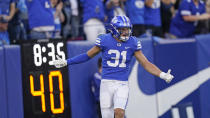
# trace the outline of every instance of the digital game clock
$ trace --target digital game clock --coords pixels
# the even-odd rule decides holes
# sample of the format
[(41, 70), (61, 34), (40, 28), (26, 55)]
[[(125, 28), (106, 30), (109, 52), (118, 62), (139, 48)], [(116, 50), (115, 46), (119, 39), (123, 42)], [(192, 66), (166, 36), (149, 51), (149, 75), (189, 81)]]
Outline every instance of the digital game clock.
[(56, 40), (50, 40), (44, 39), (46, 40), (37, 40), (29, 41), (22, 43), (21, 47), (22, 61), (22, 81), (23, 91), (24, 113), (24, 118), (70, 118), (71, 116), (69, 90), (68, 70), (67, 67), (58, 69), (53, 66), (53, 60), (55, 60), (57, 54), (61, 59), (66, 59), (66, 43), (60, 39)]

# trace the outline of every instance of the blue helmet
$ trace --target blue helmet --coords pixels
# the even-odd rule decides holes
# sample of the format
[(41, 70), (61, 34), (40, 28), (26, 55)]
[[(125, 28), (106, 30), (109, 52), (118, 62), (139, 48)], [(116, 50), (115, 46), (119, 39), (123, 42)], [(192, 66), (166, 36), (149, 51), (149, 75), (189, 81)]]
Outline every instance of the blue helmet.
[[(128, 17), (124, 15), (120, 16), (115, 16), (111, 21), (111, 31), (112, 35), (122, 41), (127, 41), (131, 35), (132, 33), (132, 25)], [(128, 32), (127, 36), (121, 36), (122, 32), (119, 31), (120, 28), (129, 28), (129, 34)]]

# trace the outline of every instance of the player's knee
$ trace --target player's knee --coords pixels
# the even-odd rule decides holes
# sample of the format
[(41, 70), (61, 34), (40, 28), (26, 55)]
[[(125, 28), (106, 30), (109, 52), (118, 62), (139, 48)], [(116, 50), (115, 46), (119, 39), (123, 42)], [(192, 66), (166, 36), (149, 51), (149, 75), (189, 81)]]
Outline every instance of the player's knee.
[(115, 118), (124, 118), (124, 110), (119, 108), (117, 108), (114, 110)]

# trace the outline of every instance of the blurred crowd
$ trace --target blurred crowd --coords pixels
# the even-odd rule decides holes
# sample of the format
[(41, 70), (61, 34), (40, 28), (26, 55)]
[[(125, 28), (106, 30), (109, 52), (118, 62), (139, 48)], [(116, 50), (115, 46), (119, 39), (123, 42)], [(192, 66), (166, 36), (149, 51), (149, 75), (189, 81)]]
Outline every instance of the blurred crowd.
[(210, 32), (210, 0), (203, 1), (199, 0), (0, 0), (0, 45), (17, 43), (23, 40), (38, 39), (44, 39), (49, 38), (53, 39), (62, 38), (69, 41), (78, 40), (95, 40), (99, 34), (109, 32), (110, 22), (113, 16), (120, 15), (127, 15), (130, 19), (133, 26), (133, 35), (139, 37), (152, 36), (150, 35), (173, 39), (174, 38), (190, 38), (197, 34), (204, 34)]

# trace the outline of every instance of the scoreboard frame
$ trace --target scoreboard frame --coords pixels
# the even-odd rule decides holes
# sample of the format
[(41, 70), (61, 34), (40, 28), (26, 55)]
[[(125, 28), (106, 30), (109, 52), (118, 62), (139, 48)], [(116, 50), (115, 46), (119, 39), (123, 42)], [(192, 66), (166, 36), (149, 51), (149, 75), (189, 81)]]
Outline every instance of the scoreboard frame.
[(58, 39), (42, 39), (40, 40), (34, 40), (26, 41), (21, 43), (21, 47), (22, 69), (22, 80), (24, 111), (24, 118), (62, 118), (71, 117), (70, 99), (69, 86), (68, 68), (66, 67), (58, 69), (53, 66), (53, 62), (56, 58), (56, 54), (63, 59), (66, 59), (67, 50), (65, 41)]

